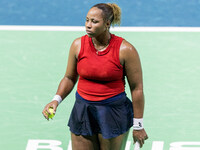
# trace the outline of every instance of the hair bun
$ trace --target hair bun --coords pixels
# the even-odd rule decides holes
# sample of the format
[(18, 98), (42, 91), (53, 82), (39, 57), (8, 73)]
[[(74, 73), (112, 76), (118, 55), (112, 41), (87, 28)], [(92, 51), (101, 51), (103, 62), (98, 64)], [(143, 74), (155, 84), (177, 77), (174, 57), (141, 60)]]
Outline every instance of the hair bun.
[(113, 3), (107, 3), (107, 5), (108, 5), (112, 8), (113, 12), (114, 17), (113, 15), (114, 18), (112, 22), (112, 26), (116, 25), (120, 25), (121, 23), (121, 10), (119, 6), (117, 4)]

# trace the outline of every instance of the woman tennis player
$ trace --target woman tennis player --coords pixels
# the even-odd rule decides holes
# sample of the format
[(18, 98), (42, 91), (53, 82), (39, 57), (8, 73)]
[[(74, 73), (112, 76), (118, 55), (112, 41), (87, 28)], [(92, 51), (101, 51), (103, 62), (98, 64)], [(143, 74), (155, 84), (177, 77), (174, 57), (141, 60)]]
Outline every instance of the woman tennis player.
[[(62, 100), (67, 97), (78, 80), (76, 99), (68, 124), (71, 132), (72, 146), (72, 150), (124, 150), (130, 128), (133, 126), (133, 136), (134, 142), (139, 141), (141, 148), (148, 137), (144, 129), (143, 124), (144, 100), (143, 90), (142, 71), (139, 57), (135, 47), (121, 37), (111, 34), (109, 30), (111, 25), (120, 24), (121, 15), (121, 11), (118, 5), (114, 4), (109, 4), (101, 3), (93, 6), (89, 11), (86, 17), (85, 27), (86, 29), (87, 35), (75, 39), (71, 46), (69, 54), (68, 63), (65, 75), (60, 83), (56, 94), (51, 102), (44, 107), (43, 114), (47, 120), (48, 118), (46, 112), (50, 113), (48, 109), (52, 107), (55, 111)], [(127, 98), (125, 91), (125, 76), (127, 77), (128, 83), (131, 91), (132, 101)]]

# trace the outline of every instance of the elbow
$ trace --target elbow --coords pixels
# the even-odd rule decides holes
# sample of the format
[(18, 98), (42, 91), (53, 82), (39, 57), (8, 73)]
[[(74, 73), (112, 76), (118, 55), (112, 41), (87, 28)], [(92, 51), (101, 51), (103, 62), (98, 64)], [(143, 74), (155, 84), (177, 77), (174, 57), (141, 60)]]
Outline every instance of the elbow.
[(143, 98), (144, 93), (143, 89), (136, 89), (138, 90), (133, 90), (132, 93), (137, 94), (135, 95), (142, 96)]
[(130, 87), (131, 91), (136, 91), (143, 92), (143, 84), (132, 84)]
[(75, 85), (77, 81), (78, 77), (77, 76), (75, 77), (68, 76), (64, 76), (64, 79), (69, 80)]
[(142, 103), (140, 102), (144, 103), (144, 93), (142, 89), (138, 89), (140, 90), (135, 90), (131, 92), (132, 97), (132, 101), (136, 103)]
[(136, 95), (138, 97), (144, 97), (143, 85), (141, 84), (133, 87), (131, 87), (131, 91), (132, 95)]

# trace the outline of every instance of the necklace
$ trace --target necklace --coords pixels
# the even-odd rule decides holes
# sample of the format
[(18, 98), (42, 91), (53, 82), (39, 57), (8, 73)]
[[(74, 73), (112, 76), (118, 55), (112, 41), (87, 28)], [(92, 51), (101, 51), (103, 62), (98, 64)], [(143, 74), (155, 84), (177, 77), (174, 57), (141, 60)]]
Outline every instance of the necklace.
[(95, 46), (95, 48), (97, 52), (97, 53), (103, 51), (108, 47), (109, 43), (107, 44), (101, 48), (98, 48), (98, 50)]
[(112, 37), (110, 37), (107, 43), (107, 44), (102, 47), (97, 49), (96, 46), (96, 45), (93, 40), (93, 39), (92, 37), (92, 42), (94, 46), (97, 51), (97, 53), (101, 51), (104, 51), (108, 46), (110, 42), (111, 38)]

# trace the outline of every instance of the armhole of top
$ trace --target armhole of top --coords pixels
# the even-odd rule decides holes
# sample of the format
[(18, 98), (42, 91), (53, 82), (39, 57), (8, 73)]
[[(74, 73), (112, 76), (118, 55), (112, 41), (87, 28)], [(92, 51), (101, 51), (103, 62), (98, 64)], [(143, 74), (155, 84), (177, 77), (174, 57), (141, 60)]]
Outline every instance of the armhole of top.
[(85, 36), (82, 36), (81, 39), (81, 46), (78, 56), (78, 61), (79, 61), (82, 55), (84, 50), (84, 46)]
[(119, 43), (118, 47), (117, 54), (117, 60), (120, 67), (121, 68), (123, 69), (123, 66), (120, 62), (120, 49), (121, 45), (124, 40), (123, 38), (120, 38), (118, 45)]

